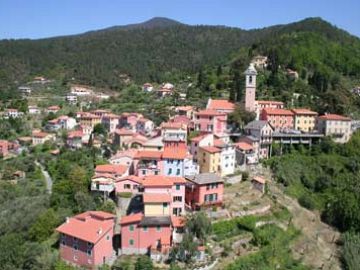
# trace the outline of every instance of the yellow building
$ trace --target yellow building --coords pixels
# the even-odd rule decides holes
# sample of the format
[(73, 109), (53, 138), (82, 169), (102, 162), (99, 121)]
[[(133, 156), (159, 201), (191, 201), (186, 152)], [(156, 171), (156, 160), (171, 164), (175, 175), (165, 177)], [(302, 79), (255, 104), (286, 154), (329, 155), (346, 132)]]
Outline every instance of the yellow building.
[(310, 132), (315, 129), (316, 118), (318, 114), (317, 113), (308, 109), (293, 109), (292, 111), (294, 114), (294, 128), (297, 130), (305, 132)]
[(85, 113), (80, 116), (79, 121), (80, 125), (85, 126), (91, 127), (94, 128), (94, 126), (102, 122), (100, 116), (95, 115), (90, 113)]
[(169, 194), (163, 193), (144, 193), (143, 196), (144, 208), (144, 212), (145, 216), (169, 216), (170, 214), (170, 207), (171, 197)]
[(220, 159), (220, 155), (221, 151), (219, 148), (212, 146), (207, 146), (205, 147), (199, 147), (197, 158), (199, 165), (200, 169), (200, 173), (205, 173), (209, 172), (216, 173), (221, 173)]

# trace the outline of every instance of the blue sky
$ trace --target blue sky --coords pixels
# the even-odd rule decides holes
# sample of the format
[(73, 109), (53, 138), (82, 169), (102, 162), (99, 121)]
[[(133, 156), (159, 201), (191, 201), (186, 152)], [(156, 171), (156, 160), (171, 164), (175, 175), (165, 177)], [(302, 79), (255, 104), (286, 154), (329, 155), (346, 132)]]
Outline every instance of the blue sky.
[(9, 38), (38, 38), (81, 33), (86, 31), (99, 29), (117, 25), (141, 22), (156, 16), (168, 17), (189, 24), (203, 24), (237, 26), (244, 29), (259, 28), (276, 24), (282, 24), (300, 20), (307, 17), (320, 17), (349, 32), (360, 37), (360, 0), (270, 0), (154, 0), (0, 0), (0, 39)]

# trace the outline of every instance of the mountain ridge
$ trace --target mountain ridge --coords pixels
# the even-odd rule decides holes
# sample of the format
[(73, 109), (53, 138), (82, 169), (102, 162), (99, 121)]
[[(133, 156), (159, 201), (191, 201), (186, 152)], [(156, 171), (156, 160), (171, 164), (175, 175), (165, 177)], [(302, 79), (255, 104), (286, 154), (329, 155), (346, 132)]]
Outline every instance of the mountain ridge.
[(165, 79), (166, 74), (195, 73), (205, 66), (224, 64), (237, 55), (240, 50), (248, 49), (253, 46), (263, 48), (259, 53), (268, 53), (272, 46), (277, 46), (280, 51), (281, 46), (269, 41), (278, 39), (283, 36), (292, 36), (290, 40), (296, 38), (294, 33), (312, 33), (326, 39), (330, 42), (343, 45), (338, 49), (340, 53), (346, 53), (344, 60), (352, 58), (351, 54), (359, 56), (360, 39), (342, 30), (319, 18), (311, 18), (288, 24), (271, 26), (259, 29), (245, 30), (233, 27), (200, 25), (189, 25), (166, 18), (158, 17), (141, 23), (122, 26), (117, 26), (75, 35), (33, 40), (0, 40), (0, 77), (3, 85), (25, 82), (33, 76), (40, 75), (68, 80), (73, 77), (80, 82), (113, 88), (121, 87), (120, 74), (128, 74), (138, 82), (151, 81), (161, 81)]

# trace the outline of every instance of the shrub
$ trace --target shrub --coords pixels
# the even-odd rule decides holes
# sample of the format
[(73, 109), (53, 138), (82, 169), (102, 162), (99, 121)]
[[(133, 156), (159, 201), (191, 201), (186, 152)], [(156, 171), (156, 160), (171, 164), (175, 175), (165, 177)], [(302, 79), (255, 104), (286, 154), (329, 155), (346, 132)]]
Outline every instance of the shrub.
[(117, 193), (117, 196), (123, 198), (131, 198), (132, 197), (132, 193), (130, 192), (121, 192)]
[(246, 171), (242, 173), (242, 181), (246, 181), (249, 180), (249, 172)]
[(302, 194), (304, 195), (301, 195), (298, 199), (299, 204), (304, 207), (310, 210), (312, 210), (316, 208), (316, 206), (315, 202), (312, 197), (306, 194)]

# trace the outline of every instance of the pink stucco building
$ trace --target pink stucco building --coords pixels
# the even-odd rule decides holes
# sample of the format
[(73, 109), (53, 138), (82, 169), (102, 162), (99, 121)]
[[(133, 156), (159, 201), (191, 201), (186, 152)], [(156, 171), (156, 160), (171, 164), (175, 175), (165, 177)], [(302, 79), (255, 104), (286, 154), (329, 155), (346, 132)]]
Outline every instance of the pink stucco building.
[(222, 113), (215, 110), (210, 109), (206, 109), (195, 113), (193, 122), (193, 126), (195, 131), (199, 131), (203, 134), (206, 133), (221, 134), (226, 133), (227, 125), (227, 115), (226, 113)]
[[(162, 195), (168, 195), (170, 198), (169, 206), (169, 211), (170, 215), (179, 216), (185, 214), (185, 188), (186, 180), (182, 177), (156, 176), (150, 176), (143, 179), (142, 185), (144, 188), (144, 194), (154, 194), (160, 197), (166, 198)], [(149, 202), (147, 206), (145, 201), (144, 204), (145, 214), (154, 215), (159, 215), (161, 210), (159, 205), (157, 206), (153, 203)], [(166, 203), (166, 201), (161, 202), (156, 203)]]
[(194, 209), (198, 209), (201, 207), (216, 205), (221, 205), (223, 201), (223, 197), (224, 187), (223, 181), (220, 176), (214, 173), (203, 173), (190, 177), (186, 177), (187, 182), (186, 187), (186, 204), (191, 206)]
[(139, 177), (132, 175), (131, 176), (127, 176), (116, 180), (114, 184), (115, 188), (115, 192), (118, 193), (129, 192), (135, 194), (139, 192), (139, 187), (140, 187), (142, 183), (142, 179)]
[(284, 109), (280, 109), (266, 108), (262, 110), (260, 117), (261, 120), (264, 120), (268, 121), (271, 126), (276, 130), (280, 130), (293, 129), (294, 127), (294, 113), (290, 110)]
[(108, 262), (114, 254), (112, 241), (113, 237), (115, 221), (115, 216), (109, 213), (98, 211), (88, 211), (68, 219), (55, 230), (60, 233), (60, 255), (61, 259), (73, 265), (82, 266), (94, 269), (95, 267)]
[(122, 254), (150, 254), (158, 252), (167, 253), (171, 246), (172, 227), (170, 216), (152, 217), (147, 217), (142, 213), (138, 213), (122, 217), (120, 224), (121, 224), (121, 250)]
[(162, 151), (144, 150), (142, 150), (137, 152), (137, 153), (134, 157), (134, 165), (135, 175), (140, 176), (158, 175), (162, 175), (164, 171), (164, 167), (162, 159)]

